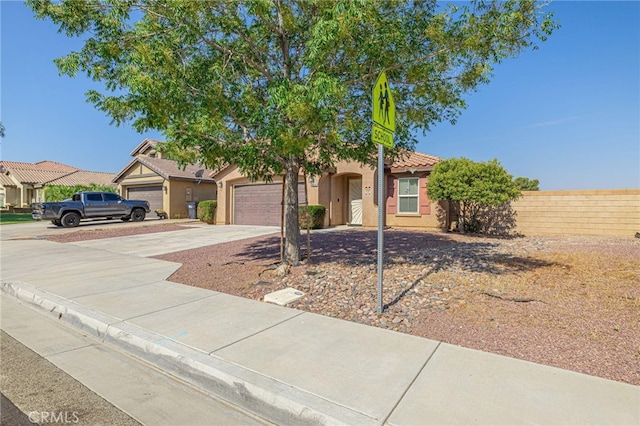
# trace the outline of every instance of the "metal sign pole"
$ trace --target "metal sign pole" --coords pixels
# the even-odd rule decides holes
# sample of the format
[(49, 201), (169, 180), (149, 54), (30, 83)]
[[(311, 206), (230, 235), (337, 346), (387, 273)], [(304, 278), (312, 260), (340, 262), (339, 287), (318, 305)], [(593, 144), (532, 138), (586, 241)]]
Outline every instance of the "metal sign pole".
[(382, 71), (378, 77), (372, 89), (372, 131), (371, 136), (373, 142), (378, 144), (378, 224), (377, 273), (378, 277), (377, 296), (377, 313), (382, 314), (384, 310), (383, 297), (383, 255), (384, 249), (383, 234), (385, 207), (384, 187), (385, 183), (384, 176), (384, 147), (385, 145), (391, 148), (394, 146), (393, 137), (395, 129), (395, 104), (391, 90), (384, 71)]
[(377, 259), (377, 273), (378, 277), (377, 296), (378, 305), (377, 310), (377, 314), (382, 314), (384, 309), (383, 300), (383, 249), (384, 245), (383, 238), (384, 214), (384, 173), (384, 147), (382, 144), (378, 144), (378, 223), (378, 236)]

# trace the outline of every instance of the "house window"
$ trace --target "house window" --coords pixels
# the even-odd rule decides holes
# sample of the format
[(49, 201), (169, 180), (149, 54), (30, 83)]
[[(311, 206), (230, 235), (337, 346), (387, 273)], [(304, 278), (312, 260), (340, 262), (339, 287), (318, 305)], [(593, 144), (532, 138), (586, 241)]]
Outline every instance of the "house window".
[(418, 198), (419, 178), (402, 178), (398, 179), (399, 184), (398, 191), (399, 202), (398, 205), (398, 213), (418, 213)]

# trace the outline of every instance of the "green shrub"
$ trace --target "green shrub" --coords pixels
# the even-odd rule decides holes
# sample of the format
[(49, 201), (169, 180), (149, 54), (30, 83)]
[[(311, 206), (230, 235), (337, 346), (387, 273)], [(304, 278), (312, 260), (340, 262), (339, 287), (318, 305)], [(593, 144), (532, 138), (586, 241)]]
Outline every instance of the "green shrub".
[(307, 229), (307, 224), (308, 219), (310, 216), (310, 229), (318, 229), (323, 228), (326, 211), (325, 206), (319, 205), (309, 205), (308, 208), (309, 215), (307, 217), (307, 206), (299, 206), (299, 221), (301, 229)]
[(199, 220), (205, 222), (209, 224), (215, 224), (215, 217), (217, 205), (217, 200), (203, 200), (198, 203), (197, 208), (197, 216)]

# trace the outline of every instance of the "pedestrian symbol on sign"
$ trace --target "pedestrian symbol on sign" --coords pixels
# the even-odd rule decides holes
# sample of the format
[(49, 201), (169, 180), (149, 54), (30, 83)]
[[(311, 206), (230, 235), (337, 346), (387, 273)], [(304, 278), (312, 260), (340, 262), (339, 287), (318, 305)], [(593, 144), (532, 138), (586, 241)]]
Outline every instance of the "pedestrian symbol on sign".
[(392, 94), (385, 74), (383, 71), (378, 78), (374, 87), (372, 95), (374, 100), (373, 105), (373, 121), (378, 125), (393, 133), (395, 130), (395, 106)]

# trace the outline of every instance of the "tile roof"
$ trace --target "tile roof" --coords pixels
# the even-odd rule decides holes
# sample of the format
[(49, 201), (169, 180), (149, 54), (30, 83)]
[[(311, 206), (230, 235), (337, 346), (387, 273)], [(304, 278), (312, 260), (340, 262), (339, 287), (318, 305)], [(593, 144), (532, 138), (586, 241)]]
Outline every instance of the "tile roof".
[(0, 160), (0, 167), (7, 169), (21, 169), (34, 170), (57, 171), (65, 171), (69, 172), (71, 171), (78, 170), (77, 168), (53, 161), (46, 160), (35, 163), (30, 163), (4, 160)]
[[(385, 161), (386, 167), (389, 167), (391, 172), (402, 172), (409, 171), (413, 169), (417, 169), (415, 171), (430, 171), (434, 165), (441, 161), (441, 158), (427, 154), (413, 151), (406, 151), (391, 164), (390, 161)], [(213, 177), (230, 167), (235, 166), (227, 164), (217, 170), (212, 172), (210, 176)]]
[[(75, 167), (53, 161), (46, 160), (34, 163), (30, 163), (0, 160), (0, 169), (4, 173), (8, 171), (16, 180), (24, 184), (47, 184), (70, 185), (87, 185), (92, 183), (109, 185), (115, 175), (111, 173), (93, 172), (81, 170)], [(1, 182), (5, 185), (5, 178)]]
[(17, 186), (15, 182), (8, 176), (3, 172), (1, 173), (0, 174), (0, 184), (5, 187), (15, 187)]
[(43, 170), (60, 171), (67, 172), (71, 172), (79, 170), (78, 168), (57, 162), (48, 160), (44, 160), (36, 163), (33, 163)]
[[(179, 166), (177, 161), (172, 160), (143, 156), (137, 156), (114, 178), (114, 182), (118, 181), (131, 166), (137, 162), (141, 163), (165, 179), (176, 179), (208, 182), (212, 183), (216, 181), (210, 177), (213, 171), (198, 165), (187, 165), (183, 168)], [(196, 176), (196, 173), (202, 169), (201, 177)]]
[(11, 174), (15, 179), (24, 184), (43, 184), (52, 180), (58, 179), (70, 173), (68, 172), (46, 170), (28, 169), (23, 169), (13, 168), (9, 170)]
[(64, 175), (46, 183), (52, 185), (61, 185), (70, 186), (92, 184), (111, 186), (116, 186), (113, 182), (116, 173), (95, 172), (80, 170)]
[(155, 148), (157, 144), (162, 143), (162, 142), (155, 140), (147, 138), (145, 138), (130, 154), (130, 156), (134, 157), (138, 155), (143, 154), (146, 150), (148, 148)]
[(421, 170), (430, 169), (442, 159), (431, 155), (413, 151), (406, 151), (389, 166), (392, 172), (398, 169), (411, 169), (413, 168)]

